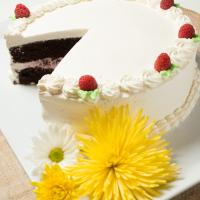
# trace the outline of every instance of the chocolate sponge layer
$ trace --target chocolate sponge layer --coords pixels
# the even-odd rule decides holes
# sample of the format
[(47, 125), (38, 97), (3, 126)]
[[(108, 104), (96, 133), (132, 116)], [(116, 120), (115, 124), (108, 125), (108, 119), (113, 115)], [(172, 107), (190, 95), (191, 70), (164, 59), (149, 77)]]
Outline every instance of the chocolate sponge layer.
[(19, 72), (16, 73), (18, 73), (19, 83), (22, 84), (28, 85), (29, 84), (37, 84), (40, 79), (46, 74), (48, 74), (52, 73), (53, 69), (49, 68), (50, 69), (46, 68), (34, 67), (36, 68), (28, 68), (24, 69)]
[(69, 38), (65, 39), (61, 39), (51, 40), (36, 42), (19, 46), (13, 47), (9, 49), (11, 55), (14, 63), (18, 62), (19, 63), (23, 63), (32, 61), (36, 61), (36, 60), (45, 58), (50, 57), (56, 59), (54, 58), (64, 57), (70, 50), (81, 38)]

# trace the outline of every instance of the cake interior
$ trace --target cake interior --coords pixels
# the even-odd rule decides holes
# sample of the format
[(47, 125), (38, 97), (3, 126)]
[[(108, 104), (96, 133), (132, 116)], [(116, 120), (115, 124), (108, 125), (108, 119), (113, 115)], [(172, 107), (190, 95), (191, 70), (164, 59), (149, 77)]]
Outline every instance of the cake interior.
[(17, 69), (13, 69), (18, 75), (20, 85), (21, 84), (37, 84), (43, 75), (52, 73), (52, 72), (62, 59), (72, 48), (81, 38), (67, 38), (63, 39), (58, 39), (36, 42), (10, 48), (9, 50), (12, 57), (13, 66), (17, 63), (21, 65), (23, 65), (23, 67)]

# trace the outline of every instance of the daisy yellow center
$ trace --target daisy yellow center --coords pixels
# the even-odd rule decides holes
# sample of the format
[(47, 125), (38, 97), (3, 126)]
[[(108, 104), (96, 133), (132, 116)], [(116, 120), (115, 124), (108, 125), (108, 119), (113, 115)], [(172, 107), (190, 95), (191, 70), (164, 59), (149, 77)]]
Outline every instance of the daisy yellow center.
[(56, 162), (57, 163), (61, 162), (64, 158), (64, 150), (63, 152), (62, 148), (56, 147), (58, 148), (55, 148), (50, 151), (49, 158), (52, 162)]

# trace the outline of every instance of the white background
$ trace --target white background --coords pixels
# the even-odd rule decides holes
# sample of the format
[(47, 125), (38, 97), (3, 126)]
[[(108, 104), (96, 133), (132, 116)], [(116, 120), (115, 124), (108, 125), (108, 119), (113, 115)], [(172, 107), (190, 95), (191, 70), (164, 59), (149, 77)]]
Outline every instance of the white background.
[[(4, 20), (8, 19), (9, 16), (12, 15), (14, 9), (16, 4), (19, 3), (24, 3), (28, 6), (36, 5), (36, 4), (44, 2), (49, 0), (0, 0), (0, 22), (4, 21)], [(188, 8), (200, 13), (200, 0), (175, 0), (176, 2), (181, 4), (182, 7)]]

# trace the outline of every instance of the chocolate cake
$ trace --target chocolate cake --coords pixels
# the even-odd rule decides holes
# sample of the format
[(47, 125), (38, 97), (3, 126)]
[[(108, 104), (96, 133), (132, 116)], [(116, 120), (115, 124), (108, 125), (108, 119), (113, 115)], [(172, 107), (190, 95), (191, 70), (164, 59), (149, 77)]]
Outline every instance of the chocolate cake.
[[(65, 38), (67, 39), (50, 40), (32, 43), (14, 47), (11, 47), (9, 50), (12, 57), (13, 63), (25, 63), (23, 64), (30, 63), (22, 69), (17, 70), (17, 68), (15, 71), (18, 75), (19, 83), (22, 84), (37, 84), (43, 75), (52, 73), (52, 72), (61, 60), (70, 50), (80, 39), (81, 38)], [(30, 66), (31, 61), (33, 65)]]

